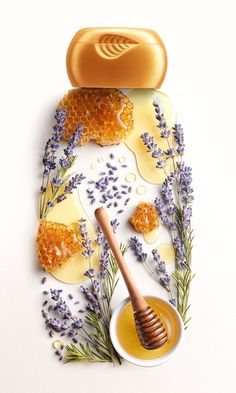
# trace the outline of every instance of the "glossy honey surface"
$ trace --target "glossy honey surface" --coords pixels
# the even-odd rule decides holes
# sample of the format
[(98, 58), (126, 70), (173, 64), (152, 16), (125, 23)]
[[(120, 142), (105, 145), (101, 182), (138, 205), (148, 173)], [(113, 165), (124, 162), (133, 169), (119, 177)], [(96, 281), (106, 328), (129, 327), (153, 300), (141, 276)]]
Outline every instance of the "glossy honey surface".
[(176, 315), (171, 306), (167, 305), (159, 299), (149, 297), (145, 297), (148, 304), (155, 312), (160, 318), (168, 334), (168, 339), (166, 343), (161, 347), (157, 349), (153, 350), (148, 350), (142, 347), (136, 332), (133, 315), (133, 311), (131, 303), (127, 303), (121, 311), (118, 317), (117, 324), (117, 334), (120, 344), (126, 352), (130, 355), (139, 359), (148, 360), (154, 359), (162, 356), (167, 353), (174, 348), (179, 339), (180, 335), (180, 324), (178, 319)]
[(52, 271), (63, 266), (63, 264), (67, 262), (69, 258), (78, 252), (82, 247), (81, 243), (79, 239), (79, 234), (72, 226), (68, 226), (64, 224), (60, 223), (53, 222), (41, 219), (39, 225), (37, 236), (37, 251), (40, 265), (47, 271)]
[(134, 228), (136, 232), (145, 233), (147, 233), (151, 231), (159, 225), (158, 222), (158, 218), (156, 210), (153, 204), (145, 202), (140, 202), (137, 207), (134, 213), (130, 218), (130, 222)]
[(58, 107), (65, 109), (67, 114), (65, 125), (65, 129), (63, 135), (64, 139), (68, 141), (75, 131), (78, 124), (82, 125), (83, 129), (79, 144), (83, 145), (91, 141), (103, 146), (117, 144), (123, 142), (131, 132), (133, 127), (133, 104), (123, 92), (117, 89), (108, 89), (89, 88), (85, 89), (73, 89), (68, 92), (59, 103)]

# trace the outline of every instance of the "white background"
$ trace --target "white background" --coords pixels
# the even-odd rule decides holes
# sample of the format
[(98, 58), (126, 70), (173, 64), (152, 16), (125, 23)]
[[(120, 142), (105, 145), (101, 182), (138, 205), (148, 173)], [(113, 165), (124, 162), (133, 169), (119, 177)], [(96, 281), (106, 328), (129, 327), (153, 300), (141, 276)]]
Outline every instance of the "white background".
[[(236, 348), (235, 343), (235, 266), (236, 262), (235, 241), (235, 113), (235, 41), (236, 31), (234, 1), (184, 1), (154, 0), (137, 1), (120, 0), (115, 2), (102, 0), (96, 1), (1, 1), (0, 41), (1, 59), (0, 89), (1, 107), (1, 196), (0, 328), (1, 333), (0, 354), (0, 393), (27, 393), (110, 392), (145, 393), (153, 391), (164, 393), (232, 393), (236, 392), (235, 369)], [(45, 138), (48, 134), (54, 108), (57, 101), (70, 87), (65, 68), (65, 53), (71, 37), (82, 26), (110, 26), (151, 27), (159, 33), (165, 42), (169, 57), (169, 68), (162, 90), (171, 97), (184, 125), (188, 150), (188, 161), (193, 165), (195, 194), (194, 221), (195, 233), (194, 266), (197, 276), (192, 288), (192, 310), (193, 320), (185, 338), (184, 346), (171, 363), (152, 369), (138, 368), (130, 364), (115, 368), (109, 365), (72, 364), (65, 366), (56, 361), (49, 347), (49, 342), (45, 334), (40, 314), (40, 273), (35, 267), (34, 240), (37, 223), (36, 194), (39, 183), (39, 162)], [(143, 286), (146, 293), (149, 288), (149, 282)]]

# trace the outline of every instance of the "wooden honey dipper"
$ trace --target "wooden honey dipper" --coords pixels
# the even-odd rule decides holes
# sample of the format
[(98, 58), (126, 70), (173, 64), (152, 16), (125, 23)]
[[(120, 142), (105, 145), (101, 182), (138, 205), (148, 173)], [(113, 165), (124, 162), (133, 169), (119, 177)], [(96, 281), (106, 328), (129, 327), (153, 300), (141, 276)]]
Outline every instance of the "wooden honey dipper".
[(147, 303), (137, 287), (126, 264), (115, 236), (104, 208), (101, 207), (95, 210), (95, 216), (104, 234), (107, 241), (108, 242), (119, 267), (128, 290), (134, 312), (135, 325), (140, 342), (144, 348), (151, 350), (156, 349), (164, 345), (168, 339), (167, 333), (161, 321), (155, 313)]

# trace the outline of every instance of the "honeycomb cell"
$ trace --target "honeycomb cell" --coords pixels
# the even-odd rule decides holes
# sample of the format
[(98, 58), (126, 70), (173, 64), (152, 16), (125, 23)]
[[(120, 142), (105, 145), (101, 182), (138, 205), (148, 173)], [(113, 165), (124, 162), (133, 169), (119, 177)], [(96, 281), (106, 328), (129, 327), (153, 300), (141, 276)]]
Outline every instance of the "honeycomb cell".
[(83, 125), (83, 132), (79, 144), (83, 145), (91, 141), (103, 146), (117, 144), (125, 140), (127, 136), (131, 133), (133, 126), (133, 105), (129, 99), (124, 93), (117, 89), (87, 88), (73, 89), (68, 92), (59, 103), (58, 107), (66, 109), (67, 114), (63, 136), (66, 141), (73, 135), (78, 124)]
[(136, 231), (142, 233), (147, 233), (151, 231), (159, 225), (157, 212), (153, 204), (144, 202), (140, 202), (142, 203), (139, 203), (134, 214), (130, 217), (130, 222), (133, 226), (135, 230)]
[(53, 222), (42, 219), (40, 221), (36, 240), (37, 250), (38, 257), (40, 266), (47, 271), (52, 271), (62, 266), (66, 263), (69, 258), (82, 249), (82, 246), (77, 233), (71, 226), (67, 226), (63, 224)]

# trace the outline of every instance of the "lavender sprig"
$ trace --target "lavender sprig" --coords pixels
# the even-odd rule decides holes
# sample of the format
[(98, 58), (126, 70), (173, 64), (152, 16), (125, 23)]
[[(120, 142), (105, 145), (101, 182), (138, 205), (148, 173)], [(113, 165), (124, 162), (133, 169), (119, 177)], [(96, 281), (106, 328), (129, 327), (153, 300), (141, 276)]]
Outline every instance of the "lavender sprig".
[[(98, 229), (97, 242), (102, 248), (102, 255), (100, 262), (100, 271), (96, 280), (94, 268), (90, 268), (83, 274), (91, 280), (90, 286), (81, 285), (81, 290), (88, 302), (86, 309), (86, 314), (84, 322), (94, 330), (91, 332), (84, 330), (85, 335), (82, 337), (86, 344), (85, 345), (80, 341), (77, 346), (73, 344), (68, 345), (67, 348), (66, 361), (79, 361), (83, 360), (91, 361), (96, 361), (99, 356), (100, 361), (106, 361), (113, 362), (117, 359), (120, 364), (121, 360), (118, 354), (115, 350), (112, 344), (109, 333), (109, 328), (112, 312), (110, 304), (117, 282), (116, 276), (118, 269), (115, 259), (111, 253), (108, 245), (99, 227)], [(88, 239), (86, 226), (84, 220), (81, 220), (80, 225), (83, 238), (87, 242)], [(113, 229), (116, 230), (118, 226), (117, 219), (112, 222)], [(123, 254), (127, 248), (122, 246), (121, 250)], [(85, 248), (90, 247), (90, 243), (86, 243)], [(85, 257), (89, 258), (88, 254), (86, 253)], [(107, 261), (103, 261), (105, 257)]]
[[(67, 335), (71, 339), (73, 343), (79, 343), (79, 347), (77, 347), (73, 344), (68, 345), (66, 354), (64, 358), (66, 362), (74, 360), (94, 361), (99, 362), (112, 361), (112, 360), (108, 352), (107, 353), (100, 341), (102, 335), (99, 335), (99, 341), (96, 337), (96, 333), (90, 333), (85, 327), (86, 324), (91, 326), (90, 319), (91, 315), (86, 315), (84, 323), (81, 318), (74, 317), (67, 304), (62, 298), (62, 290), (52, 289), (50, 291), (51, 300), (56, 303), (54, 305), (50, 305), (47, 313), (43, 308), (42, 315), (45, 320), (46, 329), (50, 329), (49, 334), (50, 337), (54, 337), (55, 334), (60, 334), (60, 337)], [(59, 360), (63, 360), (63, 352), (64, 346), (62, 345), (60, 351), (57, 348), (56, 355), (60, 356)], [(79, 342), (79, 336), (83, 340)], [(97, 334), (100, 333), (103, 331), (97, 331)]]
[(130, 246), (133, 251), (134, 251), (135, 255), (140, 262), (145, 262), (147, 258), (147, 254), (143, 252), (143, 248), (141, 243), (136, 236), (134, 236), (130, 238)]
[(95, 287), (94, 280), (95, 272), (93, 268), (91, 266), (91, 257), (94, 253), (94, 248), (93, 250), (91, 246), (92, 242), (89, 238), (85, 219), (81, 218), (79, 221), (79, 228), (81, 235), (82, 240), (82, 244), (85, 250), (81, 253), (85, 256), (84, 257), (88, 259), (89, 263), (89, 269), (83, 274), (90, 279), (91, 283), (91, 288), (86, 287), (83, 285), (80, 287), (86, 298), (89, 302), (89, 305), (86, 307), (88, 311), (89, 310), (97, 311), (97, 309), (99, 313), (100, 308), (98, 292), (97, 291), (98, 287), (99, 286)]
[[(49, 329), (49, 336), (54, 337), (55, 333), (61, 336), (67, 336), (71, 339), (71, 343), (67, 345), (64, 357), (65, 362), (76, 361), (103, 362), (113, 362), (118, 361), (121, 365), (121, 359), (112, 344), (109, 332), (109, 328), (112, 312), (110, 303), (118, 281), (116, 277), (118, 267), (114, 257), (109, 250), (108, 255), (107, 273), (104, 277), (99, 274), (96, 279), (95, 270), (91, 267), (83, 274), (90, 279), (91, 285), (89, 286), (82, 285), (81, 290), (88, 301), (85, 313), (84, 321), (80, 318), (74, 316), (69, 306), (62, 297), (63, 291), (60, 289), (52, 289), (50, 291), (43, 291), (43, 296), (50, 296), (52, 303), (45, 309), (49, 300), (44, 301), (44, 307), (42, 311), (42, 315), (45, 321), (46, 328)], [(91, 255), (91, 244), (89, 241), (85, 219), (81, 219), (79, 223), (82, 239), (86, 253), (85, 257), (89, 259)], [(103, 247), (105, 243), (101, 233), (99, 231), (100, 243)], [(118, 228), (118, 223), (116, 219), (112, 223), (114, 230)], [(62, 350), (57, 350), (57, 354), (62, 361), (63, 355)], [(123, 254), (127, 251), (127, 247), (121, 245), (121, 250)], [(69, 299), (73, 298), (73, 295), (69, 294)], [(73, 303), (78, 305), (78, 302)]]
[(51, 329), (49, 334), (52, 338), (54, 332), (59, 333), (63, 336), (67, 334), (69, 337), (78, 335), (78, 331), (82, 326), (82, 321), (74, 318), (71, 311), (69, 307), (62, 297), (62, 290), (50, 289), (50, 296), (53, 303), (48, 308), (48, 313), (43, 308), (42, 315), (45, 320), (45, 324), (47, 329)]
[(164, 261), (161, 261), (160, 255), (157, 250), (158, 249), (153, 249), (152, 252), (153, 258), (156, 264), (157, 271), (159, 276), (159, 281), (162, 286), (167, 290), (169, 296), (169, 300), (172, 305), (175, 306), (176, 306), (176, 300), (173, 295), (172, 293), (171, 284), (171, 277), (167, 271), (166, 264)]
[(156, 281), (167, 290), (169, 298), (170, 303), (175, 306), (176, 302), (176, 301), (172, 293), (171, 284), (171, 278), (167, 271), (166, 267), (165, 262), (161, 261), (160, 256), (157, 250), (156, 249), (152, 250), (152, 257), (156, 264), (156, 272), (152, 270), (148, 263), (147, 262), (147, 253), (144, 252), (142, 243), (140, 242), (136, 236), (134, 236), (130, 238), (130, 248), (133, 250), (136, 257), (138, 261), (143, 263), (149, 272), (150, 274), (154, 279)]
[(174, 134), (174, 139), (177, 145), (180, 146), (184, 146), (184, 134), (183, 129), (181, 125), (176, 123), (173, 128)]
[(157, 145), (154, 141), (154, 138), (151, 136), (150, 136), (148, 132), (144, 132), (146, 133), (141, 134), (141, 136), (140, 136), (143, 141), (144, 145), (147, 147), (147, 151), (150, 152), (154, 152), (156, 149)]
[[(108, 273), (107, 269), (109, 262), (109, 256), (110, 248), (108, 243), (104, 236), (100, 227), (97, 227), (97, 236), (96, 243), (101, 246), (102, 246), (102, 250), (100, 254), (100, 276), (104, 278), (107, 274)], [(119, 228), (119, 223), (117, 219), (115, 219), (110, 222), (113, 229), (114, 233), (116, 233), (118, 226)]]
[(154, 100), (153, 104), (155, 112), (155, 116), (158, 122), (157, 127), (159, 127), (161, 130), (160, 134), (162, 138), (169, 138), (169, 137), (171, 134), (171, 132), (168, 127), (167, 122), (162, 111), (157, 99), (155, 100)]
[(50, 176), (51, 171), (56, 169), (56, 153), (59, 148), (59, 144), (62, 138), (62, 134), (64, 130), (66, 116), (66, 112), (64, 109), (58, 108), (55, 113), (55, 117), (56, 123), (53, 127), (52, 137), (48, 139), (46, 143), (45, 148), (44, 154), (42, 159), (43, 169), (42, 183), (40, 189), (40, 217), (43, 209), (43, 203), (45, 206), (45, 193), (48, 187)]
[(55, 113), (55, 117), (56, 123), (53, 127), (53, 132), (51, 138), (46, 142), (44, 155), (42, 161), (44, 167), (43, 176), (42, 192), (44, 192), (45, 185), (44, 181), (46, 180), (48, 184), (48, 182), (50, 171), (56, 168), (56, 156), (55, 154), (59, 148), (59, 144), (62, 138), (62, 134), (65, 126), (66, 112), (64, 109), (58, 108)]
[(164, 154), (164, 153), (159, 147), (157, 150), (157, 145), (154, 141), (154, 138), (151, 136), (150, 136), (148, 132), (144, 132), (146, 133), (141, 134), (140, 138), (141, 138), (144, 144), (147, 148), (147, 152), (148, 152), (152, 153), (152, 157), (155, 158), (159, 158), (163, 156)]
[[(189, 320), (187, 313), (189, 309), (189, 296), (190, 284), (193, 278), (191, 267), (191, 261), (192, 245), (193, 239), (191, 225), (193, 193), (192, 184), (192, 172), (190, 167), (186, 166), (182, 159), (184, 152), (184, 135), (182, 126), (179, 124), (175, 124), (171, 131), (169, 128), (163, 112), (157, 99), (153, 103), (157, 122), (157, 126), (160, 130), (160, 136), (166, 140), (167, 145), (167, 149), (161, 157), (157, 144), (154, 142), (154, 138), (147, 132), (141, 135), (141, 138), (148, 151), (154, 159), (157, 159), (156, 167), (163, 170), (166, 176), (161, 188), (161, 198), (155, 198), (155, 206), (162, 223), (171, 231), (173, 244), (175, 252), (176, 268), (172, 275), (177, 291), (177, 307), (186, 326)], [(173, 170), (169, 175), (166, 171), (165, 167), (167, 159), (171, 159), (173, 163)], [(162, 279), (164, 285), (169, 279)]]
[(40, 190), (40, 218), (45, 217), (52, 207), (66, 199), (69, 194), (81, 184), (81, 181), (86, 178), (81, 174), (77, 174), (74, 176), (68, 175), (68, 170), (71, 169), (77, 157), (74, 153), (74, 150), (81, 136), (83, 130), (80, 125), (77, 126), (75, 132), (71, 137), (64, 151), (64, 155), (58, 160), (59, 166), (58, 168), (56, 154), (59, 148), (65, 126), (66, 113), (64, 109), (60, 108), (56, 110), (55, 118), (57, 122), (53, 128), (52, 137), (46, 142), (45, 151), (42, 162), (44, 167), (42, 184)]
[(91, 263), (90, 259), (94, 252), (94, 251), (91, 246), (92, 242), (89, 238), (88, 235), (86, 223), (86, 220), (82, 218), (79, 221), (79, 228), (81, 235), (82, 240), (82, 244), (84, 248), (84, 250), (82, 253), (85, 257), (89, 259), (89, 266), (91, 269)]
[(76, 132), (72, 135), (68, 144), (66, 148), (64, 149), (64, 153), (67, 158), (68, 159), (70, 159), (72, 157), (73, 157), (75, 147), (76, 147), (78, 143), (81, 138), (81, 136), (83, 131), (83, 127), (79, 124), (76, 128)]

